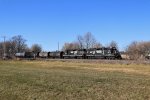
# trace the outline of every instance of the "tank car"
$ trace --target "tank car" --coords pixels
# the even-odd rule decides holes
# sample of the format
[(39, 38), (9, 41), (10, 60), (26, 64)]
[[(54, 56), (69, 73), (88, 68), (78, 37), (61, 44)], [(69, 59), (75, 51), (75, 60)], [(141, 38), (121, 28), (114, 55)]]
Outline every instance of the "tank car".
[(39, 52), (37, 55), (38, 58), (49, 58), (49, 56), (50, 52)]
[(23, 58), (21, 59), (25, 58), (29, 58), (30, 59), (35, 58), (36, 54), (35, 56), (35, 53), (31, 52), (24, 52), (20, 53), (16, 53), (15, 56), (17, 58)]
[(63, 57), (64, 52), (62, 51), (54, 51), (49, 53), (49, 58), (58, 58), (62, 59)]

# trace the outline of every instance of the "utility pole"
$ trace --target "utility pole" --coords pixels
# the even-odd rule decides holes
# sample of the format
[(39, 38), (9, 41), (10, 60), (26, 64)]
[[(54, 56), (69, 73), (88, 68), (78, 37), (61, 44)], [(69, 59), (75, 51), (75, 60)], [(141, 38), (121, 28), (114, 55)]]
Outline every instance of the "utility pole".
[(3, 48), (4, 52), (3, 53), (3, 59), (7, 58), (6, 57), (6, 43), (5, 45), (6, 36), (1, 37), (4, 39)]
[(59, 41), (58, 43), (58, 52), (59, 50)]

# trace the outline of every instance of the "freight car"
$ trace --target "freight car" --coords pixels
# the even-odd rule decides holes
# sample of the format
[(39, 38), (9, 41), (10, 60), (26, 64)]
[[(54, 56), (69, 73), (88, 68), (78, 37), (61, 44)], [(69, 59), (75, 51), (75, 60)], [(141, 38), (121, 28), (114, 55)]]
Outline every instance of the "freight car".
[(40, 52), (38, 53), (37, 54), (37, 58), (49, 58), (50, 52)]
[(31, 52), (23, 52), (21, 53), (16, 53), (15, 56), (16, 58), (23, 59), (35, 59), (36, 55), (35, 53)]
[(49, 58), (53, 58), (54, 59), (58, 58), (63, 59), (63, 56), (64, 52), (62, 51), (54, 51), (49, 53)]
[(63, 56), (63, 52), (61, 51), (55, 51), (51, 52), (40, 52), (37, 54), (37, 58), (53, 58), (51, 59), (57, 58), (61, 58), (62, 60)]

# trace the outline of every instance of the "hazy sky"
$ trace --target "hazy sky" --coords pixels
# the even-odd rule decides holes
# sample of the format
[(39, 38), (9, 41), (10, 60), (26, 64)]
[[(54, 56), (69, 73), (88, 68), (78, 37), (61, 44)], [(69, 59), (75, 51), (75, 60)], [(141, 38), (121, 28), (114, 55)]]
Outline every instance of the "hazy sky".
[[(61, 47), (64, 42), (71, 42), (75, 40), (77, 35), (82, 35), (86, 33), (86, 32), (90, 32), (94, 35), (96, 39), (104, 45), (108, 44), (110, 41), (115, 40), (119, 45), (120, 49), (124, 49), (126, 45), (135, 40), (140, 41), (146, 41), (150, 40), (150, 0), (0, 0), (0, 36), (6, 35), (8, 39), (15, 35), (22, 35), (26, 39), (29, 46), (34, 43), (41, 44), (45, 50), (57, 50), (57, 43), (59, 42)], [(0, 38), (0, 41), (2, 41), (2, 38)]]

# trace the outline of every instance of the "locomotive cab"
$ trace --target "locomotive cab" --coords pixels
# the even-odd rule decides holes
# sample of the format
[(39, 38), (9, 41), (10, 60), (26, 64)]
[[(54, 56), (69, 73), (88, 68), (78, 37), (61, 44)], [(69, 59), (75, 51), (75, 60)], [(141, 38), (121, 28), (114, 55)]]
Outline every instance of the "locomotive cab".
[(150, 52), (149, 50), (146, 54), (145, 58), (148, 59), (150, 59)]
[(111, 50), (113, 55), (115, 55), (115, 59), (122, 59), (120, 52), (118, 51), (116, 47), (112, 47)]

